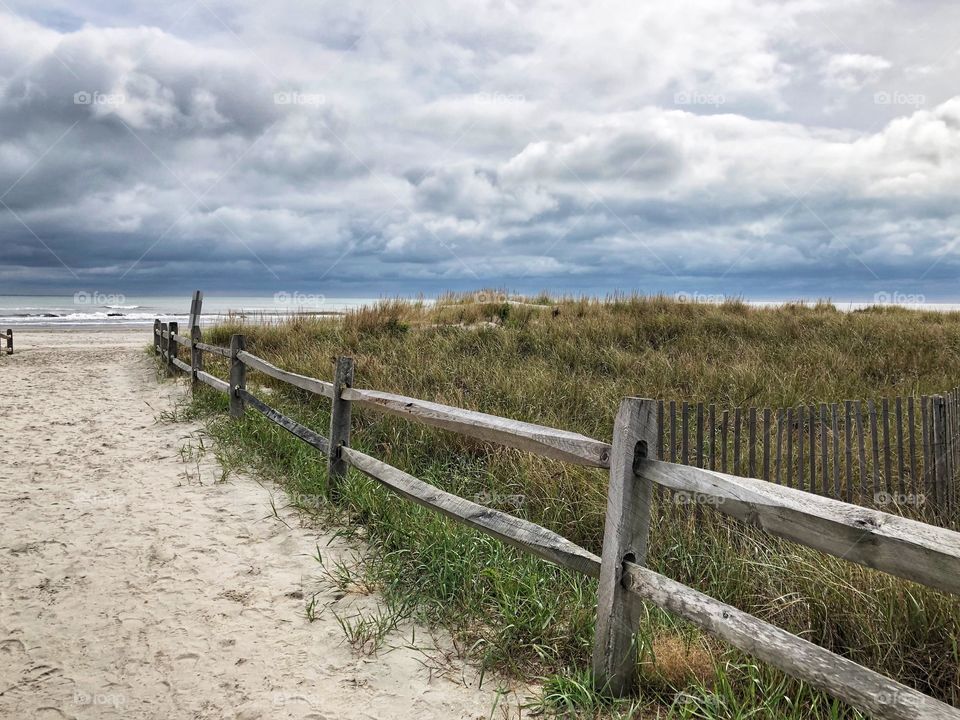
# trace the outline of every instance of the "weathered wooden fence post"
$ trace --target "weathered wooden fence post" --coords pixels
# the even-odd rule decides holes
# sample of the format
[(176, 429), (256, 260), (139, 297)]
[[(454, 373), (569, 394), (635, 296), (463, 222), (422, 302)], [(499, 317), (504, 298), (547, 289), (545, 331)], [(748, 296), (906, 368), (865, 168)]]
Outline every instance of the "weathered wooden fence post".
[(198, 325), (194, 325), (191, 329), (191, 343), (190, 347), (192, 391), (196, 391), (200, 383), (197, 375), (198, 371), (203, 370), (203, 355), (201, 350), (197, 347), (197, 343), (201, 341), (201, 331)]
[(340, 447), (349, 446), (351, 422), (351, 401), (342, 399), (341, 394), (343, 390), (352, 386), (354, 379), (354, 362), (351, 357), (337, 357), (335, 369), (330, 431), (329, 435), (330, 451), (328, 458), (328, 474), (327, 497), (334, 500), (338, 498), (340, 482), (347, 476), (348, 467), (342, 456)]
[(155, 319), (154, 324), (154, 340), (153, 342), (155, 355), (160, 355), (161, 351), (161, 343), (162, 339), (161, 334), (161, 324), (159, 319)]
[(6, 352), (8, 355), (12, 355), (14, 351), (13, 338), (13, 329), (7, 329), (6, 334)]
[(637, 670), (637, 647), (635, 641), (642, 609), (642, 600), (622, 586), (624, 562), (645, 563), (653, 494), (653, 483), (638, 476), (635, 470), (638, 461), (645, 458), (657, 459), (657, 402), (649, 399), (627, 398), (621, 402), (615, 422), (609, 476), (609, 484), (599, 585), (596, 629), (593, 652), (594, 682), (599, 690), (617, 696), (624, 696), (632, 692)]
[(230, 417), (235, 418), (242, 418), (244, 414), (244, 401), (237, 391), (241, 389), (246, 389), (246, 367), (237, 357), (239, 352), (245, 350), (245, 336), (241, 334), (235, 334), (231, 336), (230, 351)]
[(189, 327), (192, 328), (199, 325), (199, 319), (202, 311), (203, 293), (198, 290), (193, 293), (189, 316)]
[(161, 359), (166, 365), (167, 343), (167, 339), (165, 336), (168, 332), (168, 327), (167, 323), (160, 323), (160, 336), (159, 340), (160, 348), (160, 355)]
[(176, 374), (177, 368), (173, 361), (178, 355), (178, 343), (174, 336), (178, 331), (178, 323), (172, 320), (168, 325), (167, 361), (167, 367), (168, 375), (173, 376)]

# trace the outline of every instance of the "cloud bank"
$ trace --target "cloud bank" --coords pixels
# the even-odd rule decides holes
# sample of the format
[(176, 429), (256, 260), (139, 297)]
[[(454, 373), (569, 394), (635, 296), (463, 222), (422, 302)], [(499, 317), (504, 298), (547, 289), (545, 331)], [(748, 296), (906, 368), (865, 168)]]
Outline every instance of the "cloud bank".
[(956, 8), (946, 3), (829, 4), (808, 0), (775, 4), (742, 0), (653, 4), (370, 2), (360, 8), (327, 2), (211, 3), (199, 1), (162, 7), (135, 2), (120, 10), (95, 2), (13, 4), (0, 11), (0, 287), (20, 292), (90, 288), (149, 292), (198, 286), (233, 290), (304, 289), (355, 295), (497, 285), (514, 289), (683, 291), (786, 298), (803, 296), (866, 297), (879, 290), (952, 298), (959, 261), (957, 214), (960, 162), (960, 101), (949, 80), (957, 71)]

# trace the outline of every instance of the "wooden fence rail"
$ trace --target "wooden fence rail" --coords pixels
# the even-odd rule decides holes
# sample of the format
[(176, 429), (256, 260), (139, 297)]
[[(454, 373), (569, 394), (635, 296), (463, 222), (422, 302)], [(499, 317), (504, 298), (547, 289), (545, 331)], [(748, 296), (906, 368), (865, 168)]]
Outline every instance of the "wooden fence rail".
[[(822, 495), (848, 492), (854, 478), (863, 478), (867, 443), (851, 446), (856, 427), (871, 427), (872, 452), (879, 460), (878, 437), (895, 438), (899, 456), (883, 454), (885, 490), (896, 466), (898, 491), (918, 459), (904, 454), (904, 447), (922, 448), (926, 461), (950, 471), (960, 457), (945, 439), (957, 431), (960, 393), (921, 399), (919, 438), (902, 432), (903, 404), (898, 398), (892, 405), (898, 424), (892, 435), (888, 427), (891, 403), (869, 403), (866, 415), (858, 402), (763, 411), (680, 405), (681, 436), (677, 436), (676, 404), (638, 398), (625, 398), (616, 416), (612, 445), (578, 434), (379, 391), (353, 388), (353, 360), (338, 357), (332, 383), (285, 371), (246, 350), (244, 336), (234, 335), (229, 349), (203, 344), (196, 323), (188, 340), (158, 321), (154, 328), (154, 346), (160, 361), (169, 369), (191, 373), (196, 380), (230, 396), (231, 416), (242, 417), (247, 406), (329, 457), (332, 487), (335, 464), (352, 467), (404, 498), (570, 570), (598, 578), (598, 611), (593, 663), (596, 686), (617, 696), (631, 692), (637, 675), (636, 637), (644, 599), (876, 718), (902, 720), (928, 718), (960, 720), (957, 709), (644, 567), (654, 485), (687, 495), (690, 502), (709, 505), (730, 516), (806, 546), (947, 592), (960, 594), (960, 533)], [(609, 469), (609, 485), (602, 558), (543, 527), (451, 494), (349, 446), (351, 405), (359, 406), (570, 463)], [(247, 368), (333, 400), (329, 439), (266, 404), (247, 389)], [(197, 366), (204, 351), (230, 359), (230, 383), (214, 377)], [(747, 470), (760, 467), (770, 481), (737, 475), (745, 461)], [(186, 340), (191, 348), (191, 365), (178, 360), (178, 346)], [(740, 444), (742, 418), (747, 418), (745, 456)], [(906, 418), (918, 418), (916, 403), (907, 401)], [(197, 320), (202, 300), (195, 296), (192, 314)], [(820, 495), (807, 493), (819, 478)], [(823, 453), (828, 443), (842, 452)]]

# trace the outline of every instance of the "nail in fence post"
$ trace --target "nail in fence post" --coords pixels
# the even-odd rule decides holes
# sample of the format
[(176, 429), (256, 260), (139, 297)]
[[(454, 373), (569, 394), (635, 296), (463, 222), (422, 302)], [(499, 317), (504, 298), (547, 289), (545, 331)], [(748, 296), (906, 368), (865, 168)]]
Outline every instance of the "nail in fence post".
[(244, 414), (244, 402), (237, 392), (238, 389), (246, 389), (246, 367), (237, 357), (238, 353), (245, 350), (245, 336), (241, 334), (235, 334), (231, 336), (230, 351), (230, 418), (242, 418)]
[(160, 355), (161, 351), (161, 324), (159, 319), (155, 319), (154, 324), (154, 336), (153, 347), (155, 355)]
[(339, 492), (339, 485), (346, 476), (348, 467), (342, 456), (340, 449), (343, 446), (349, 446), (351, 422), (351, 401), (340, 398), (343, 389), (352, 387), (354, 379), (354, 360), (349, 357), (338, 357), (336, 361), (334, 381), (334, 398), (332, 402), (330, 433), (330, 453), (328, 459), (328, 477), (327, 496), (331, 499), (336, 499)]
[(202, 351), (197, 347), (197, 343), (201, 341), (201, 331), (198, 325), (194, 325), (191, 330), (191, 370), (192, 388), (195, 392), (200, 383), (197, 376), (197, 372), (203, 369), (203, 358)]
[(643, 565), (645, 560), (653, 494), (653, 483), (635, 474), (638, 459), (657, 459), (657, 430), (656, 401), (647, 399), (627, 398), (621, 402), (615, 422), (612, 448), (599, 589), (596, 631), (593, 650), (593, 669), (595, 686), (602, 692), (617, 696), (630, 694), (636, 680), (637, 648), (635, 641), (642, 610), (642, 600), (623, 586), (623, 570), (626, 560)]
[(173, 360), (178, 356), (178, 343), (173, 337), (178, 331), (178, 322), (169, 322), (168, 327), (167, 362), (167, 374), (172, 376), (176, 374), (177, 368), (174, 364)]

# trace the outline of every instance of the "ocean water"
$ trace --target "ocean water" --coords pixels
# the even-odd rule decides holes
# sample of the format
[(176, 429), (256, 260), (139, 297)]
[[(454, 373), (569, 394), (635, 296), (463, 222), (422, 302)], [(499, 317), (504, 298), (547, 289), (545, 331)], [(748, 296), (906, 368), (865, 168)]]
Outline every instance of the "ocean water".
[[(0, 324), (3, 328), (21, 326), (44, 327), (97, 325), (102, 326), (151, 326), (157, 317), (165, 322), (174, 321), (184, 324), (188, 319), (191, 297), (186, 294), (168, 297), (89, 293), (78, 293), (72, 296), (48, 296), (0, 295)], [(330, 298), (320, 295), (278, 293), (270, 296), (207, 296), (203, 300), (201, 324), (213, 323), (230, 314), (241, 314), (249, 318), (267, 322), (294, 314), (333, 314), (377, 302), (372, 298)]]
[[(186, 294), (171, 296), (141, 296), (93, 293), (78, 293), (72, 296), (46, 296), (0, 295), (0, 329), (21, 326), (42, 327), (98, 325), (103, 326), (151, 326), (157, 317), (163, 322), (176, 321), (182, 325), (187, 322), (191, 298)], [(377, 302), (377, 298), (337, 298), (296, 293), (277, 293), (263, 296), (208, 296), (204, 298), (201, 324), (213, 323), (231, 314), (238, 314), (256, 321), (269, 322), (296, 314), (335, 314)], [(959, 311), (960, 303), (928, 303), (890, 302), (882, 304), (898, 305), (919, 310)], [(833, 302), (840, 311), (851, 311), (877, 304), (868, 302)], [(757, 307), (782, 305), (784, 301), (745, 301)], [(711, 302), (711, 300), (691, 300), (697, 302)]]

